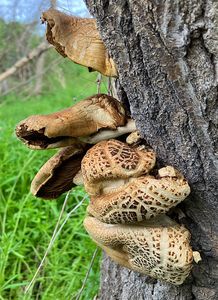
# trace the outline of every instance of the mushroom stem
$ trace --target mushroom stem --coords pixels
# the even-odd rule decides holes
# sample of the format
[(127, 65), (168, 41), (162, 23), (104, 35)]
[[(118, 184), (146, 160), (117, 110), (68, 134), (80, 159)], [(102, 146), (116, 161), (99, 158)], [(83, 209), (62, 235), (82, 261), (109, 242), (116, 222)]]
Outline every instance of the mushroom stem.
[(136, 129), (135, 121), (132, 119), (128, 119), (128, 120), (125, 126), (116, 127), (118, 128), (115, 130), (105, 130), (105, 129), (91, 136), (83, 137), (80, 138), (80, 140), (86, 143), (93, 144), (95, 144), (103, 140), (106, 140), (118, 137), (125, 134), (135, 131)]

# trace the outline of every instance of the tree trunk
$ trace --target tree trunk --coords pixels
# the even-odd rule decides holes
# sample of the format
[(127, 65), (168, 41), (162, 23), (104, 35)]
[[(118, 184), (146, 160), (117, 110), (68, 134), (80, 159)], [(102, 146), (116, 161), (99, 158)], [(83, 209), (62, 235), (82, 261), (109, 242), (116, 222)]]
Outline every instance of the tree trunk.
[(194, 265), (192, 274), (182, 286), (175, 286), (151, 279), (116, 265), (109, 258), (105, 257), (102, 264), (100, 300), (119, 299), (135, 299), (162, 300), (184, 299), (213, 300), (218, 299), (218, 221), (216, 207), (217, 201), (215, 157), (215, 114), (217, 94), (217, 66), (218, 62), (217, 45), (217, 2), (212, 0), (185, 1), (105, 0), (86, 0), (87, 5), (97, 21), (102, 38), (109, 52), (117, 65), (119, 76), (119, 83), (118, 92), (121, 100), (127, 104), (136, 123), (142, 135), (157, 153), (159, 164), (172, 165), (178, 168), (183, 173), (190, 183), (192, 191), (191, 196), (181, 204), (180, 208), (184, 214), (183, 218), (178, 220), (191, 231), (193, 249), (201, 252), (202, 260), (198, 265)]

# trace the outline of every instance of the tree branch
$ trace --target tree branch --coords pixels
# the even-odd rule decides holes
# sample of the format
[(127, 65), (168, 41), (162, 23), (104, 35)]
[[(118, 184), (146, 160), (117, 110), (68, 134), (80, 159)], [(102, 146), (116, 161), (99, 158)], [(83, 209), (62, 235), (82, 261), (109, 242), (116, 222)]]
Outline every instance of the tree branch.
[(26, 56), (17, 61), (14, 65), (1, 74), (0, 75), (0, 82), (6, 79), (15, 73), (17, 70), (25, 65), (35, 58), (39, 56), (50, 48), (53, 47), (46, 42), (43, 42), (35, 48)]

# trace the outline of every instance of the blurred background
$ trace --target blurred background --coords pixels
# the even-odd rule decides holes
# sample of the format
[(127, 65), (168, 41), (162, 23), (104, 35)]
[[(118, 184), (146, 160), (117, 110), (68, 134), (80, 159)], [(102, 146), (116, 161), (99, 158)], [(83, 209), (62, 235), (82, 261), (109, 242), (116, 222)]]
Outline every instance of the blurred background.
[[(78, 101), (96, 93), (97, 89), (96, 79), (98, 74), (94, 72), (90, 74), (87, 69), (75, 64), (57, 53), (53, 48), (47, 47), (43, 52), (39, 52), (40, 45), (45, 42), (45, 25), (40, 25), (40, 16), (42, 12), (52, 6), (66, 13), (83, 17), (90, 17), (85, 5), (81, 0), (62, 1), (34, 0), (0, 0), (0, 7), (0, 149), (0, 220), (1, 224), (0, 259), (0, 299), (76, 299), (89, 266), (95, 247), (86, 233), (82, 225), (88, 200), (82, 188), (78, 188), (71, 192), (62, 220), (66, 218), (67, 214), (85, 197), (85, 201), (70, 218), (67, 222), (49, 254), (43, 267), (28, 294), (24, 294), (25, 288), (32, 278), (48, 245), (65, 197), (65, 194), (56, 201), (46, 201), (33, 197), (29, 191), (31, 180), (44, 162), (57, 151), (52, 150), (42, 151), (32, 151), (19, 142), (14, 133), (15, 126), (21, 120), (33, 114), (42, 114), (51, 113), (70, 106)], [(100, 255), (98, 255), (92, 268), (91, 272), (80, 299), (93, 299), (97, 293), (99, 282), (99, 265)], [(22, 58), (27, 56), (31, 53), (36, 53), (33, 59), (22, 65)], [(105, 92), (107, 88), (103, 80), (101, 91)]]

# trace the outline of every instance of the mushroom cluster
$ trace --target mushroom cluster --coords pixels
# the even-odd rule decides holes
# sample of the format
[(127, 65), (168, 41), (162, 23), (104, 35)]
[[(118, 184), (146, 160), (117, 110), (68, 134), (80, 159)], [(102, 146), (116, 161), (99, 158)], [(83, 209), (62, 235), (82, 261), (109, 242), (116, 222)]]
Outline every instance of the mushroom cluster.
[(136, 130), (134, 121), (129, 119), (123, 105), (113, 97), (103, 94), (98, 94), (84, 100), (65, 110), (48, 115), (39, 115), (31, 116), (18, 124), (16, 130), (17, 137), (31, 149), (45, 149), (62, 147), (60, 151), (45, 163), (32, 181), (31, 190), (34, 195), (46, 199), (54, 199), (74, 186), (83, 184), (86, 191), (90, 196), (90, 203), (87, 209), (87, 215), (84, 221), (84, 226), (92, 238), (113, 260), (126, 267), (153, 277), (176, 285), (182, 284), (190, 272), (194, 256), (190, 244), (190, 233), (184, 226), (178, 224), (165, 215), (168, 211), (186, 198), (190, 192), (189, 186), (183, 175), (170, 166), (155, 170), (156, 156), (153, 150), (138, 142), (139, 135), (134, 133), (124, 142), (114, 138)]
[(116, 140), (109, 140), (100, 142), (88, 150), (81, 163), (82, 176), (85, 188), (91, 198), (87, 211), (88, 216), (84, 219), (84, 226), (94, 241), (115, 261), (122, 265), (131, 269), (174, 284), (182, 284), (190, 272), (192, 265), (193, 255), (190, 243), (190, 234), (187, 229), (173, 221), (164, 214), (187, 197), (190, 192), (189, 185), (182, 175), (172, 167), (168, 166), (160, 169), (156, 176), (150, 174), (155, 164), (155, 153), (151, 150), (132, 146)]
[[(65, 110), (47, 115), (39, 115), (31, 116), (18, 124), (16, 130), (17, 137), (31, 149), (41, 149), (60, 148), (62, 149), (44, 164), (34, 178), (31, 185), (31, 192), (37, 197), (48, 199), (55, 199), (76, 185), (83, 185), (90, 198), (84, 225), (87, 231), (94, 241), (116, 262), (130, 269), (176, 285), (182, 284), (191, 271), (193, 259), (200, 260), (199, 255), (192, 251), (190, 244), (190, 235), (189, 231), (166, 216), (170, 209), (178, 204), (186, 198), (190, 192), (190, 187), (181, 173), (171, 166), (162, 167), (157, 171), (156, 164), (156, 156), (153, 150), (144, 145), (136, 129), (135, 122), (129, 118), (122, 104), (113, 97), (103, 94), (97, 94), (86, 99)], [(89, 71), (97, 71), (104, 75), (111, 77), (117, 77), (117, 71), (115, 63), (109, 55), (98, 32), (95, 19), (74, 18), (52, 8), (42, 14), (42, 22), (47, 24), (46, 38), (62, 56), (67, 57), (76, 63), (88, 67)], [(123, 135), (131, 133), (124, 142)]]

